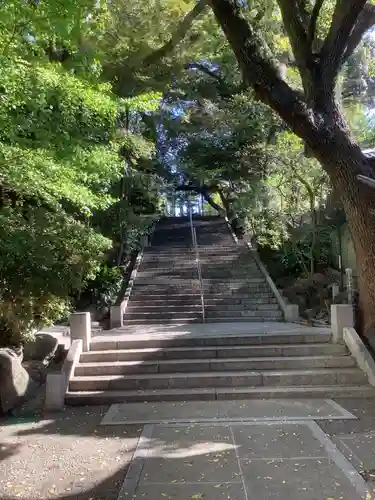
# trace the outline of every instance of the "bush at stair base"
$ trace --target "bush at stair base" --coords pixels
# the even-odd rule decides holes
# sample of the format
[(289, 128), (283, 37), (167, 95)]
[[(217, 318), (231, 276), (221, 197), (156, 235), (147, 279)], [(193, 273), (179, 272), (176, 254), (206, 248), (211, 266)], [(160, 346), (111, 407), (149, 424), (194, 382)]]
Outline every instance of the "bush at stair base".
[(21, 363), (21, 358), (19, 358), (15, 352), (8, 348), (0, 349), (0, 413), (4, 414), (8, 412), (19, 405), (32, 394), (34, 393), (38, 386), (38, 385), (29, 375)]

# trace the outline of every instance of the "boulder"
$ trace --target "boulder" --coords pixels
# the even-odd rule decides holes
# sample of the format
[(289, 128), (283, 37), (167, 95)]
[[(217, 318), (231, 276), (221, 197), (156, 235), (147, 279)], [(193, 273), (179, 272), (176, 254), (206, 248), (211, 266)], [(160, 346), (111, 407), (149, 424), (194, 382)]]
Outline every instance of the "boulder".
[(54, 356), (57, 350), (58, 346), (58, 339), (54, 336), (50, 334), (46, 333), (40, 333), (35, 336), (35, 341), (25, 344), (23, 353), (25, 361), (35, 361), (42, 362), (46, 366), (50, 363)]
[(22, 365), (20, 359), (14, 351), (5, 348), (0, 350), (0, 409), (2, 413), (6, 413), (20, 404), (35, 392), (38, 386), (36, 382), (31, 379), (28, 373)]

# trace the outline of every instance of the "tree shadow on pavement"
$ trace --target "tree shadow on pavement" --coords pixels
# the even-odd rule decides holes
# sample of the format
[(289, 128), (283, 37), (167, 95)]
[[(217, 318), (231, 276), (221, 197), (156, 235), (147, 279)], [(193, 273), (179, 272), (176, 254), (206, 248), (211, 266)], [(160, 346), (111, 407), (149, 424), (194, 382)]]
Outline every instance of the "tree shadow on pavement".
[(143, 426), (101, 426), (100, 422), (107, 410), (107, 406), (91, 407), (68, 408), (64, 412), (45, 414), (41, 420), (29, 418), (28, 421), (12, 417), (0, 420), (0, 500), (38, 500), (116, 500), (141, 432)]

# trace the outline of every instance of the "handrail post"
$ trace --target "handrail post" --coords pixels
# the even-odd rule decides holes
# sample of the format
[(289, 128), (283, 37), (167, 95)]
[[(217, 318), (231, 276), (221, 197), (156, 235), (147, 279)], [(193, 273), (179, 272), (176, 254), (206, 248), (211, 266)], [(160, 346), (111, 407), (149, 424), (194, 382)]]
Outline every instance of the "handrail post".
[(202, 275), (199, 255), (199, 251), (197, 241), (196, 230), (193, 224), (191, 205), (189, 203), (189, 214), (193, 246), (195, 251), (195, 258), (197, 269), (200, 288), (200, 293), (202, 313), (202, 323), (205, 323), (205, 315), (204, 294)]

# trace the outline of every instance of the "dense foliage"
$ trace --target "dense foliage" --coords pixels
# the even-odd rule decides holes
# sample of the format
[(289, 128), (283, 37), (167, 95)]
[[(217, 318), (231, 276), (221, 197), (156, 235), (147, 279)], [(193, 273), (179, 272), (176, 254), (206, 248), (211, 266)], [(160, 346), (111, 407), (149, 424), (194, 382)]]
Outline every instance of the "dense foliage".
[[(139, 243), (139, 235), (147, 229), (148, 221), (136, 214), (156, 212), (155, 197), (157, 190), (150, 175), (144, 182), (137, 169), (140, 162), (152, 161), (154, 145), (142, 137), (142, 130), (122, 129), (122, 118), (126, 113), (135, 116), (141, 112), (150, 112), (157, 107), (158, 94), (140, 95), (123, 101), (111, 91), (111, 84), (100, 81), (100, 66), (93, 53), (80, 49), (85, 36), (88, 41), (101, 30), (106, 14), (97, 3), (95, 10), (92, 1), (74, 2), (7, 2), (0, 14), (1, 33), (0, 38), (0, 221), (0, 309), (1, 343), (16, 343), (42, 325), (66, 316), (72, 304), (99, 275), (107, 273), (114, 284), (121, 279), (120, 272), (105, 272), (108, 265), (123, 265)], [(120, 184), (127, 187), (123, 194), (120, 188)]]

